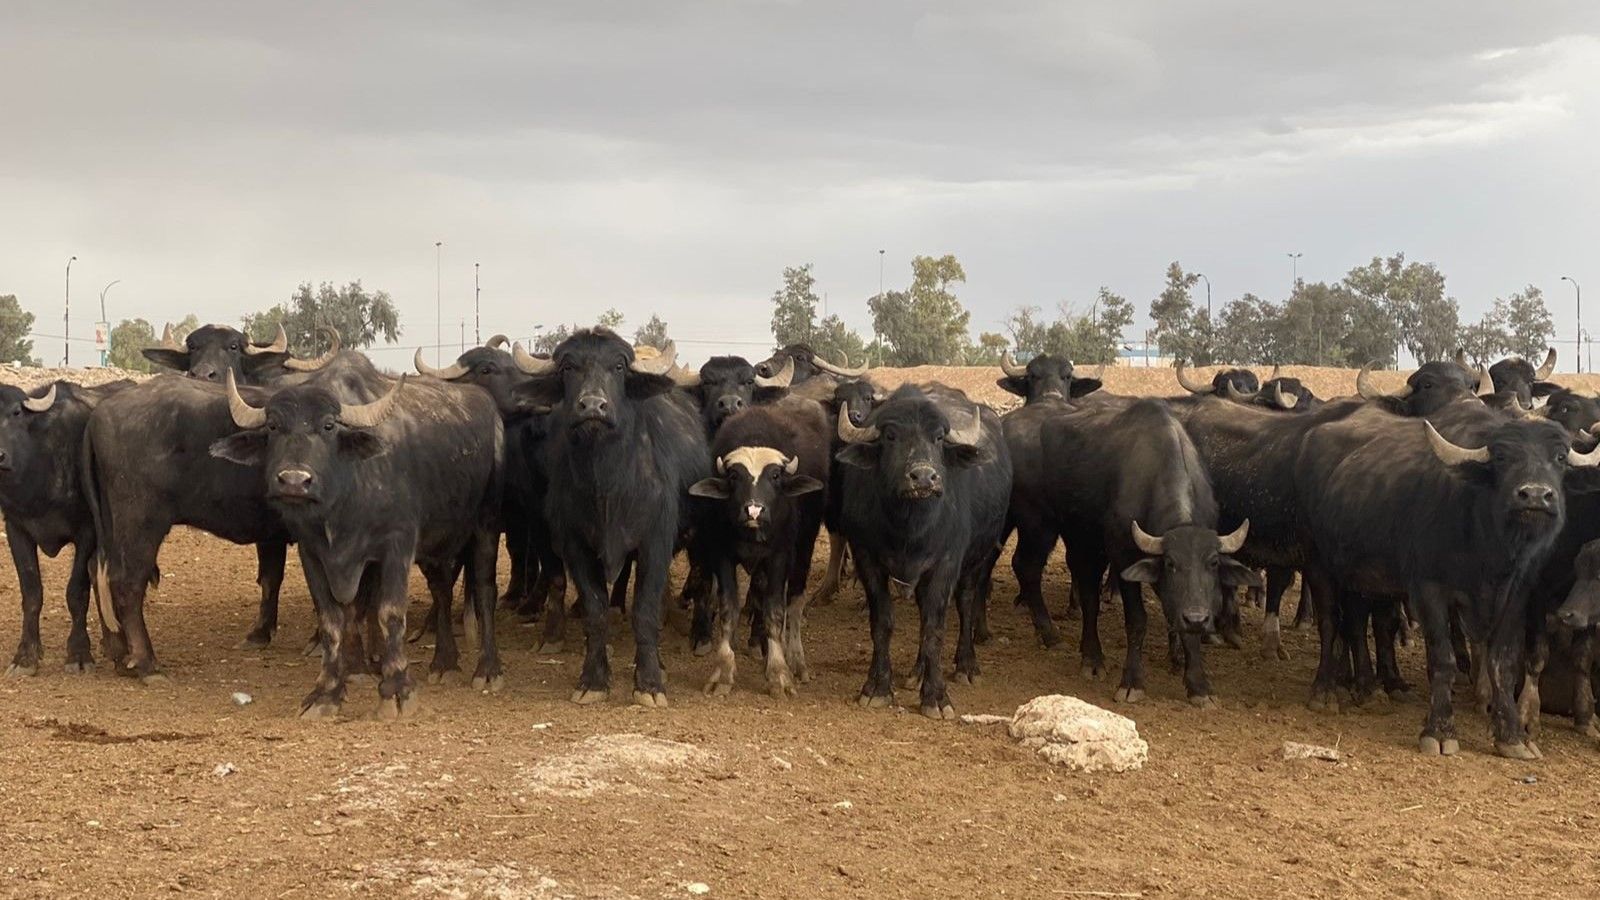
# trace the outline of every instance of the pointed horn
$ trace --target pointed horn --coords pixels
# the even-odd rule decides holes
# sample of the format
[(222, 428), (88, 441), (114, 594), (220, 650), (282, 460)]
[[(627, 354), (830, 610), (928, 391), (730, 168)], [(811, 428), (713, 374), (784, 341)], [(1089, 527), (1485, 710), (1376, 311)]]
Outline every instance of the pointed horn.
[(430, 365), (424, 360), (423, 348), (419, 347), (416, 351), (413, 361), (418, 373), (443, 380), (452, 380), (460, 377), (469, 371), (468, 367), (461, 365), (459, 361), (443, 368), (437, 368)]
[(1164, 552), (1164, 538), (1150, 535), (1141, 528), (1138, 522), (1134, 519), (1131, 530), (1133, 539), (1138, 549), (1144, 554), (1154, 556), (1161, 556)]
[(1272, 400), (1275, 405), (1284, 410), (1291, 410), (1295, 407), (1299, 399), (1298, 395), (1292, 394), (1284, 394), (1281, 381), (1274, 381), (1272, 391)]
[(255, 355), (267, 353), (288, 353), (288, 338), (284, 326), (280, 323), (277, 327), (275, 338), (270, 344), (260, 345), (247, 341), (243, 349), (244, 353), (248, 355)]
[(868, 367), (853, 368), (836, 366), (819, 356), (813, 356), (813, 365), (818, 369), (843, 378), (859, 378), (868, 371)]
[(285, 359), (282, 364), (284, 368), (293, 371), (306, 372), (320, 370), (338, 356), (342, 348), (341, 341), (337, 330), (331, 327), (319, 329), (329, 340), (329, 349), (319, 356), (311, 359), (300, 359), (291, 356)]
[(1281, 364), (1274, 364), (1270, 374), (1267, 380), (1270, 381), (1274, 381), (1280, 378), (1281, 372)]
[(876, 426), (856, 427), (850, 422), (848, 401), (840, 405), (841, 409), (838, 419), (837, 431), (839, 438), (847, 443), (870, 443), (876, 441), (880, 435)]
[(1486, 368), (1480, 365), (1478, 369), (1478, 378), (1476, 388), (1476, 392), (1478, 396), (1486, 396), (1495, 393), (1495, 389), (1492, 378)]
[(526, 374), (535, 375), (547, 374), (554, 371), (556, 363), (552, 360), (537, 358), (527, 352), (518, 341), (512, 344), (512, 354), (514, 362), (518, 369)]
[(1227, 535), (1219, 536), (1218, 553), (1225, 555), (1236, 554), (1243, 546), (1247, 538), (1250, 525), (1249, 520), (1245, 519), (1235, 531)]
[(1356, 379), (1356, 386), (1357, 394), (1364, 399), (1370, 400), (1381, 399), (1386, 395), (1372, 383), (1370, 375), (1375, 363), (1370, 362), (1361, 368)]
[(756, 386), (764, 388), (788, 388), (791, 384), (794, 373), (794, 360), (792, 356), (786, 356), (783, 368), (770, 378), (756, 375), (754, 379)]
[[(678, 387), (687, 388), (698, 387), (701, 383), (701, 378), (699, 372), (695, 370), (689, 370), (674, 364), (666, 373)], [(758, 384), (762, 381), (759, 375), (756, 380)]]
[(177, 342), (175, 338), (173, 328), (170, 323), (165, 323), (160, 343), (160, 346), (167, 349), (183, 350), (186, 348)]
[(1455, 445), (1438, 433), (1433, 423), (1424, 421), (1429, 442), (1436, 456), (1447, 465), (1488, 462), (1491, 453), (1486, 447), (1472, 450)]
[(798, 456), (791, 456), (786, 459), (783, 465), (783, 470), (785, 474), (792, 475), (797, 473), (799, 461)]
[(946, 443), (961, 446), (976, 446), (982, 435), (982, 408), (976, 404), (971, 407), (969, 423), (960, 430), (952, 429), (945, 436)]
[(1229, 399), (1239, 402), (1250, 402), (1256, 397), (1259, 391), (1246, 393), (1239, 391), (1231, 378), (1224, 381), (1224, 392)]
[(254, 407), (244, 400), (238, 391), (236, 380), (231, 367), (226, 373), (226, 387), (230, 414), (235, 425), (240, 429), (251, 430), (264, 426), (266, 421), (266, 413), (264, 409)]
[(53, 405), (56, 398), (57, 387), (55, 383), (51, 383), (45, 393), (38, 397), (26, 396), (23, 402), (24, 408), (31, 412), (40, 413), (48, 411)]
[(1548, 349), (1547, 355), (1544, 361), (1541, 365), (1535, 372), (1535, 376), (1536, 380), (1546, 380), (1553, 374), (1557, 360), (1557, 350), (1553, 347)]
[[(1600, 444), (1587, 453), (1582, 453), (1574, 449), (1569, 449), (1568, 458), (1569, 465), (1576, 467), (1592, 467), (1600, 465)], [(1593, 436), (1585, 433), (1588, 438)]]
[(509, 338), (503, 334), (495, 334), (484, 345), (487, 349), (496, 350), (510, 343)]
[(1007, 377), (1014, 378), (1024, 378), (1027, 374), (1027, 370), (1025, 366), (1021, 366), (1017, 364), (1011, 352), (1009, 350), (1004, 353), (1000, 364), (1003, 372)]
[(1186, 364), (1180, 360), (1177, 365), (1176, 372), (1177, 380), (1183, 388), (1193, 394), (1212, 394), (1214, 390), (1211, 385), (1193, 381), (1186, 374)]
[(676, 351), (674, 342), (670, 340), (660, 349), (659, 354), (652, 358), (639, 358), (636, 350), (636, 358), (630, 365), (630, 369), (641, 374), (654, 375), (664, 375), (671, 369), (675, 362)]
[(369, 403), (356, 405), (346, 405), (341, 403), (339, 421), (347, 426), (361, 428), (369, 428), (377, 426), (389, 415), (406, 380), (406, 375), (402, 374), (395, 384), (383, 397)]
[(1464, 348), (1458, 348), (1454, 357), (1454, 362), (1461, 368), (1470, 372), (1472, 369), (1468, 357)]

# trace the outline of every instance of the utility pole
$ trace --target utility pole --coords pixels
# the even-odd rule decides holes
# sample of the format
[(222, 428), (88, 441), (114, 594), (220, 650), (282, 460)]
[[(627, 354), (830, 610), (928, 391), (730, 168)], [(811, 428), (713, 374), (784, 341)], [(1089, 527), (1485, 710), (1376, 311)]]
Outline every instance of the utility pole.
[(475, 316), (475, 344), (481, 345), (481, 316), (480, 309), (481, 289), (479, 279), (479, 263), (475, 262), (474, 267), (475, 293), (475, 302), (474, 306)]
[(1207, 316), (1209, 321), (1212, 319), (1212, 309), (1211, 286), (1208, 277), (1202, 273), (1194, 273), (1205, 282), (1206, 288)]
[(436, 241), (435, 245), (436, 249), (436, 354), (435, 365), (442, 367), (442, 292), (441, 286), (442, 256), (442, 241)]
[(1581, 310), (1581, 287), (1577, 281), (1569, 276), (1562, 275), (1561, 280), (1570, 282), (1575, 289), (1577, 326), (1579, 345), (1575, 345), (1579, 352), (1574, 352), (1577, 365), (1577, 371), (1581, 373), (1583, 366), (1583, 360), (1581, 352), (1581, 344), (1583, 333)]
[[(107, 284), (100, 293), (100, 307), (101, 315), (99, 324), (106, 329), (106, 335), (109, 347), (110, 324), (106, 314), (105, 301), (106, 294), (112, 286), (120, 282), (120, 278)], [(108, 349), (100, 352), (100, 365), (105, 368), (108, 364)]]
[[(879, 249), (880, 261), (880, 280), (878, 298), (881, 305), (884, 297), (884, 281), (885, 249)], [(876, 319), (874, 315), (874, 343), (877, 348), (877, 365), (882, 365), (882, 348), (881, 337), (878, 332)]]
[(76, 255), (70, 257), (66, 265), (65, 288), (64, 321), (63, 339), (64, 345), (63, 366), (70, 366), (70, 273), (72, 262), (76, 260)]

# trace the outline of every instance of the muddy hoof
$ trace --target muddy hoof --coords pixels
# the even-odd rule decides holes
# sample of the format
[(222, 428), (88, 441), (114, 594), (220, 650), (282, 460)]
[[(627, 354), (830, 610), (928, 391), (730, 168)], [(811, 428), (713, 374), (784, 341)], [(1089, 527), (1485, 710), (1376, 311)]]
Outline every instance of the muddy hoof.
[(921, 711), (922, 715), (928, 718), (938, 720), (953, 720), (957, 717), (953, 705), (946, 703), (938, 706), (930, 705), (925, 705), (921, 707)]
[(340, 704), (329, 702), (321, 702), (305, 705), (298, 718), (308, 721), (334, 720), (339, 714), (340, 710)]
[(477, 675), (472, 679), (471, 686), (473, 690), (497, 693), (504, 688), (504, 675), (497, 674), (492, 676)]
[(65, 674), (72, 675), (84, 675), (90, 673), (93, 667), (93, 660), (86, 661), (69, 661), (63, 666)]
[(1131, 687), (1120, 687), (1113, 693), (1113, 699), (1119, 702), (1128, 703), (1136, 703), (1145, 698), (1145, 692), (1143, 689)]
[(438, 670), (429, 670), (426, 681), (430, 684), (439, 685), (455, 681), (454, 676), (460, 675), (460, 668), (447, 668)]
[(664, 709), (669, 705), (667, 696), (663, 691), (652, 692), (635, 690), (632, 696), (632, 702), (636, 705), (648, 708)]
[(1542, 754), (1536, 745), (1531, 742), (1502, 743), (1497, 741), (1495, 745), (1496, 754), (1502, 757), (1519, 760), (1535, 760), (1542, 759)]
[(564, 642), (560, 641), (542, 641), (536, 649), (536, 653), (543, 655), (552, 655), (561, 654), (564, 649)]
[(890, 707), (893, 701), (892, 696), (876, 695), (870, 695), (864, 693), (858, 696), (857, 702), (860, 707), (873, 709)]
[(23, 664), (13, 663), (7, 667), (4, 673), (4, 677), (11, 678), (31, 677), (37, 675), (38, 671), (38, 667), (36, 663), (32, 664)]
[(732, 693), (733, 687), (733, 683), (720, 681), (713, 679), (704, 686), (703, 691), (707, 696), (722, 697), (727, 697)]
[(1236, 631), (1231, 631), (1222, 632), (1221, 637), (1224, 644), (1235, 650), (1243, 649), (1244, 643), (1241, 635)]
[(1036, 635), (1042, 646), (1047, 649), (1052, 649), (1062, 643), (1062, 638), (1058, 630), (1052, 625), (1047, 628), (1036, 629)]
[(1600, 724), (1595, 721), (1591, 721), (1578, 731), (1584, 736), (1595, 739), (1600, 739)]
[(581, 688), (574, 691), (571, 697), (571, 702), (581, 705), (591, 705), (602, 701), (606, 699), (608, 695), (607, 691), (600, 690), (584, 689)]
[(981, 680), (982, 675), (960, 671), (956, 671), (952, 677), (952, 680), (957, 683), (970, 686), (979, 684)]
[(692, 649), (692, 655), (696, 657), (703, 657), (710, 654), (714, 648), (713, 642), (707, 641), (703, 641), (694, 645)]
[(239, 650), (260, 650), (268, 648), (271, 642), (271, 635), (259, 635), (253, 632), (241, 641), (235, 645), (234, 649)]
[(373, 718), (382, 721), (397, 721), (401, 719), (412, 717), (418, 710), (419, 706), (417, 697), (413, 695), (402, 699), (395, 697), (381, 698), (374, 711)]
[(1220, 708), (1220, 704), (1214, 695), (1193, 695), (1188, 697), (1188, 702), (1193, 706), (1200, 709), (1211, 709)]
[(1454, 738), (1447, 738), (1442, 741), (1430, 735), (1423, 735), (1419, 740), (1419, 751), (1425, 755), (1431, 755), (1453, 756), (1459, 752), (1459, 741)]
[(301, 652), (303, 656), (313, 658), (321, 656), (322, 650), (320, 639), (314, 635), (303, 647)]
[(915, 691), (920, 690), (922, 680), (920, 675), (907, 675), (900, 679), (899, 686), (902, 690)]
[(1097, 681), (1103, 678), (1105, 674), (1105, 670), (1103, 662), (1098, 664), (1086, 662), (1080, 666), (1080, 675), (1085, 678), (1092, 680)]
[(1276, 659), (1278, 660), (1287, 661), (1292, 658), (1290, 653), (1278, 642), (1271, 642), (1265, 644), (1261, 647), (1260, 654), (1263, 659), (1270, 660)]
[(1415, 699), (1415, 695), (1409, 687), (1390, 689), (1385, 692), (1392, 703), (1412, 703)]
[(1336, 691), (1317, 691), (1312, 693), (1307, 702), (1307, 706), (1310, 710), (1318, 712), (1329, 712), (1336, 713), (1340, 711), (1341, 705)]

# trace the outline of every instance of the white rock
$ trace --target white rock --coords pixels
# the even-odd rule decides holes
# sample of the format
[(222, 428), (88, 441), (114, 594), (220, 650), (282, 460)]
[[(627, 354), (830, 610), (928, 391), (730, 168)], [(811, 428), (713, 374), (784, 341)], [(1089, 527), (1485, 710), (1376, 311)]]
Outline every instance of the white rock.
[(234, 692), (231, 696), (233, 702), (237, 705), (242, 707), (253, 702), (253, 696), (244, 692)]
[(1314, 759), (1326, 761), (1338, 761), (1342, 758), (1340, 751), (1334, 748), (1291, 741), (1285, 741), (1283, 745), (1283, 759), (1287, 760), (1302, 759)]
[(236, 766), (230, 762), (224, 762), (214, 767), (212, 774), (216, 777), (225, 777), (238, 771)]
[(684, 889), (689, 893), (693, 895), (704, 895), (709, 893), (710, 889), (709, 885), (699, 882), (692, 882), (684, 884)]
[(1072, 697), (1063, 695), (1047, 695), (1032, 699), (1018, 708), (1009, 725), (1010, 734), (1051, 763), (1086, 772), (1106, 770), (1121, 772), (1140, 768), (1148, 757), (1148, 744), (1140, 738), (1133, 720)]
[(1004, 724), (1009, 725), (1014, 717), (1000, 715), (986, 714), (961, 714), (959, 720), (962, 724), (977, 725), (999, 725)]

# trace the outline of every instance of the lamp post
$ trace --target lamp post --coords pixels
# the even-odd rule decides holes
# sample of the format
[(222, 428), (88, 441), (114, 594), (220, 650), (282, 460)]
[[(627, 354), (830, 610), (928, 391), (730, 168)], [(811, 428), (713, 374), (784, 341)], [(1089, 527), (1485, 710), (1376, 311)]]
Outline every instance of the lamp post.
[[(879, 250), (880, 264), (880, 282), (878, 296), (879, 302), (882, 303), (884, 294), (884, 276), (885, 256), (886, 252), (883, 248)], [(874, 316), (874, 343), (877, 347), (878, 353), (877, 364), (882, 365), (882, 351), (881, 338), (878, 333), (876, 321), (876, 316)]]
[(474, 267), (475, 295), (475, 344), (481, 345), (481, 320), (480, 307), (481, 289), (479, 281), (479, 263), (475, 262)]
[(1298, 260), (1303, 254), (1300, 252), (1290, 252), (1285, 254), (1292, 260), (1292, 270), (1291, 297), (1297, 292), (1298, 286), (1298, 277), (1297, 268)]
[[(109, 343), (109, 321), (107, 317), (105, 303), (105, 297), (110, 288), (120, 282), (120, 278), (107, 284), (100, 293), (100, 307), (101, 315), (99, 324), (106, 328), (107, 338)], [(108, 363), (108, 351), (104, 349), (101, 353), (100, 367), (105, 367)]]
[(76, 261), (76, 255), (70, 257), (66, 265), (63, 343), (64, 349), (63, 366), (70, 366), (70, 273), (72, 262)]
[(1212, 317), (1211, 287), (1208, 276), (1202, 273), (1194, 273), (1205, 282), (1206, 288), (1207, 314), (1209, 321)]
[(442, 258), (442, 241), (436, 241), (436, 342), (436, 366), (442, 366), (442, 304), (441, 300), (442, 294), (441, 284)]
[(1579, 344), (1575, 345), (1575, 358), (1577, 362), (1577, 371), (1581, 373), (1582, 369), (1581, 341), (1583, 333), (1581, 311), (1581, 287), (1577, 281), (1569, 276), (1562, 275), (1561, 280), (1569, 282), (1574, 286), (1576, 301), (1576, 310)]

